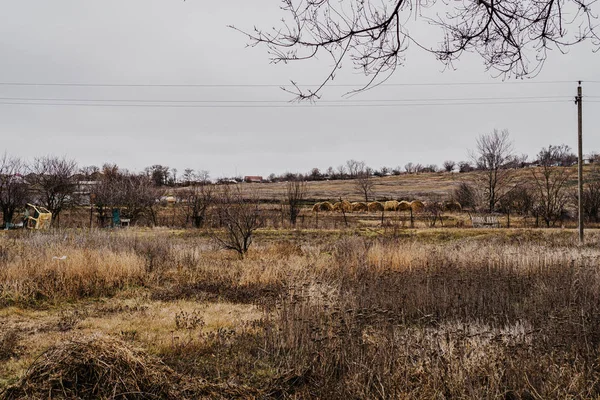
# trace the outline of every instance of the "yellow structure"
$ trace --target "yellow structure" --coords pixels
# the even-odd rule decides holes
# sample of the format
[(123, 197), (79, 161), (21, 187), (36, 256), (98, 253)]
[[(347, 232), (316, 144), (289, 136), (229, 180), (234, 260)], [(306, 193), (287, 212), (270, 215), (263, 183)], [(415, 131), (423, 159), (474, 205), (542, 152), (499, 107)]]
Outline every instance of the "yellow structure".
[(31, 204), (27, 204), (27, 206), (24, 217), (24, 225), (27, 229), (44, 230), (49, 228), (51, 223), (52, 217), (52, 213), (44, 207), (40, 206), (36, 206)]

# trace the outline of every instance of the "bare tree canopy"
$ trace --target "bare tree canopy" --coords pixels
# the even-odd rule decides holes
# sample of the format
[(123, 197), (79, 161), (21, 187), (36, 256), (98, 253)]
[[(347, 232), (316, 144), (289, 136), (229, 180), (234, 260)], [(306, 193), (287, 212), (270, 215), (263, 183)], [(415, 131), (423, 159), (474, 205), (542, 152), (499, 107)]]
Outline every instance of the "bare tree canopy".
[(471, 153), (471, 157), (479, 170), (484, 171), (479, 177), (479, 187), (483, 190), (483, 194), (488, 212), (493, 212), (497, 204), (502, 198), (513, 187), (515, 175), (508, 167), (514, 158), (514, 149), (513, 144), (509, 137), (509, 133), (506, 129), (501, 132), (495, 129), (492, 133), (480, 135), (476, 142), (477, 146), (475, 151)]
[(53, 214), (52, 224), (54, 225), (56, 221), (60, 222), (60, 213), (65, 209), (74, 206), (77, 202), (76, 195), (77, 187), (76, 174), (78, 170), (76, 161), (65, 157), (60, 158), (55, 156), (45, 156), (47, 157), (35, 158), (30, 167), (30, 173), (28, 179), (32, 185), (33, 189), (37, 193), (39, 201)]
[(288, 181), (286, 184), (285, 200), (288, 212), (289, 220), (292, 226), (296, 225), (297, 218), (300, 213), (302, 203), (306, 195), (307, 191), (306, 181), (300, 179), (292, 181)]
[[(588, 40), (596, 47), (600, 46), (596, 16), (592, 9), (593, 0), (475, 0), (453, 1), (421, 0), (350, 0), (344, 1), (312, 0), (281, 0), (285, 15), (280, 26), (265, 30), (255, 27), (252, 32), (242, 32), (248, 35), (252, 45), (266, 44), (273, 63), (310, 59), (324, 53), (332, 57), (333, 67), (317, 90), (305, 90), (296, 85), (294, 93), (301, 99), (317, 97), (323, 86), (333, 79), (345, 59), (370, 78), (364, 89), (384, 81), (402, 64), (409, 45), (414, 45), (432, 54), (447, 67), (453, 67), (453, 63), (465, 52), (474, 52), (481, 56), (487, 70), (492, 70), (505, 77), (524, 77), (536, 75), (542, 67), (549, 51), (556, 49), (562, 52), (569, 46)], [(437, 28), (437, 36), (431, 41), (431, 27)]]

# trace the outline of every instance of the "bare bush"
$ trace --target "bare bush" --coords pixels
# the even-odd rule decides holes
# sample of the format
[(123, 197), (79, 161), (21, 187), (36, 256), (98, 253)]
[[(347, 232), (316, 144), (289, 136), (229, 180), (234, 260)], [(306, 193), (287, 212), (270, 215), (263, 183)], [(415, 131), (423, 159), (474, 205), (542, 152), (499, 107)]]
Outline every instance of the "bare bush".
[(302, 203), (306, 195), (307, 191), (306, 181), (299, 179), (295, 180), (286, 182), (286, 195), (285, 199), (287, 208), (288, 215), (290, 223), (294, 226), (296, 225), (297, 218), (300, 213)]
[(254, 231), (263, 225), (263, 220), (258, 201), (258, 197), (255, 193), (245, 194), (239, 186), (233, 188), (225, 185), (217, 195), (215, 203), (216, 207), (216, 213), (219, 219), (221, 230), (212, 232), (212, 236), (222, 248), (237, 252), (240, 258), (244, 257), (252, 243)]

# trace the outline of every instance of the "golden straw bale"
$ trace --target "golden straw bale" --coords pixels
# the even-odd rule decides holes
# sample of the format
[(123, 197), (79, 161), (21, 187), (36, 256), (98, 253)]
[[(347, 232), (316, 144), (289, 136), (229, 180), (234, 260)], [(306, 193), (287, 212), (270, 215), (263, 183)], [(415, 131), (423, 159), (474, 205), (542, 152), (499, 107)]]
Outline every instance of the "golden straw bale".
[(337, 202), (333, 204), (333, 211), (341, 211), (341, 202)]
[(418, 200), (414, 200), (410, 203), (413, 212), (419, 212), (423, 210), (425, 206), (424, 203)]
[(352, 211), (368, 211), (368, 207), (367, 203), (363, 202), (355, 202), (353, 203), (352, 204)]
[(342, 200), (344, 201), (341, 201), (341, 210), (345, 212), (351, 212), (352, 210), (352, 203), (346, 200)]
[(399, 202), (397, 209), (399, 211), (407, 211), (411, 210), (411, 203), (407, 201), (403, 201)]
[(320, 210), (320, 205), (321, 203), (319, 202), (317, 203), (315, 203), (312, 208), (312, 212), (319, 212)]
[(375, 201), (376, 202), (372, 202), (368, 203), (368, 211), (371, 212), (377, 212), (384, 211), (384, 206), (382, 203)]
[(333, 211), (333, 206), (330, 202), (326, 201), (325, 202), (321, 202), (319, 207), (319, 211)]
[(384, 207), (385, 211), (396, 211), (398, 210), (399, 202), (395, 200), (391, 200), (393, 201), (387, 201), (384, 203)]

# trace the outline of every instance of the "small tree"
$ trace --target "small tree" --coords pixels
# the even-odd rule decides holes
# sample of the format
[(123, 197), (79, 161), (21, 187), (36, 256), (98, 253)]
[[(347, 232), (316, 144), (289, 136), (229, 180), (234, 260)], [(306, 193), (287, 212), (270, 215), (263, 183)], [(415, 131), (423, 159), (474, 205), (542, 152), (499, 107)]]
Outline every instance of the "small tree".
[(145, 175), (124, 174), (118, 185), (119, 199), (119, 205), (124, 206), (124, 211), (123, 215), (131, 219), (131, 223), (137, 222), (140, 218), (145, 217), (149, 219), (154, 225), (157, 225), (157, 212), (156, 214), (157, 201), (160, 196), (160, 192), (154, 185), (152, 180), (149, 176)]
[[(585, 182), (582, 197), (583, 212), (586, 219), (591, 222), (599, 222), (600, 206), (600, 166), (595, 165), (590, 175), (589, 179)], [(577, 192), (574, 192), (572, 197), (576, 205), (578, 204), (577, 199)]]
[(52, 224), (60, 225), (60, 215), (63, 210), (77, 204), (76, 194), (77, 188), (76, 174), (78, 170), (77, 163), (73, 160), (51, 156), (48, 156), (40, 158), (36, 158), (30, 168), (31, 172), (28, 178), (31, 182), (38, 199), (53, 215)]
[(374, 183), (372, 171), (370, 168), (366, 167), (356, 172), (354, 186), (356, 191), (362, 196), (364, 196), (365, 202), (369, 202), (369, 197), (372, 196), (373, 192)]
[(506, 165), (514, 158), (513, 144), (509, 137), (509, 133), (506, 129), (501, 132), (495, 129), (492, 133), (481, 135), (477, 140), (476, 150), (470, 154), (479, 171), (484, 171), (478, 177), (478, 186), (482, 189), (486, 205), (487, 212), (493, 212), (497, 204), (501, 199), (513, 186), (515, 175)]
[(253, 240), (253, 235), (255, 230), (262, 226), (263, 221), (259, 206), (258, 195), (252, 195), (245, 199), (241, 189), (237, 185), (234, 189), (226, 184), (216, 198), (216, 210), (223, 230), (219, 232), (211, 232), (212, 236), (222, 248), (236, 251), (241, 259), (245, 256)]
[(6, 153), (0, 160), (0, 207), (3, 217), (3, 223), (5, 227), (12, 222), (15, 212), (18, 208), (25, 205), (29, 192), (29, 187), (23, 177), (26, 167), (23, 161), (18, 158), (9, 157)]
[(538, 155), (539, 167), (531, 169), (539, 207), (539, 212), (547, 227), (555, 224), (562, 216), (566, 205), (568, 201), (567, 184), (573, 172), (568, 168), (558, 166), (570, 151), (569, 147), (565, 145), (557, 146), (550, 145), (548, 148), (543, 148)]
[(474, 187), (469, 184), (465, 182), (461, 182), (455, 189), (452, 195), (452, 199), (460, 204), (463, 210), (469, 209), (474, 210), (478, 203), (477, 198), (477, 193)]
[(431, 201), (427, 202), (423, 210), (423, 214), (427, 223), (429, 227), (435, 227), (437, 220), (439, 219), (441, 225), (443, 226), (443, 219), (444, 204), (440, 199), (436, 199)]
[(111, 217), (112, 211), (113, 208), (118, 206), (122, 199), (122, 181), (124, 177), (116, 164), (104, 164), (102, 170), (102, 176), (99, 183), (93, 187), (91, 193), (93, 201), (97, 214), (98, 222), (101, 227), (106, 227)]
[(171, 174), (169, 166), (163, 166), (158, 164), (152, 166), (145, 169), (146, 174), (150, 177), (156, 186), (163, 186), (168, 185), (171, 178)]
[(286, 184), (286, 197), (285, 199), (287, 207), (289, 219), (290, 223), (294, 226), (296, 225), (297, 218), (300, 212), (301, 204), (305, 197), (307, 191), (306, 182), (300, 179), (292, 181), (288, 181)]
[(195, 175), (195, 180), (199, 183), (193, 185), (182, 192), (182, 194), (186, 200), (186, 222), (190, 220), (195, 228), (200, 228), (204, 225), (208, 208), (214, 201), (214, 195), (213, 186), (208, 183), (208, 173), (200, 175)]
[(464, 173), (473, 171), (473, 168), (470, 162), (464, 161), (462, 161), (458, 163), (459, 171), (460, 173)]
[(443, 167), (446, 172), (452, 172), (454, 169), (456, 165), (456, 164), (454, 161), (448, 160), (443, 162)]

